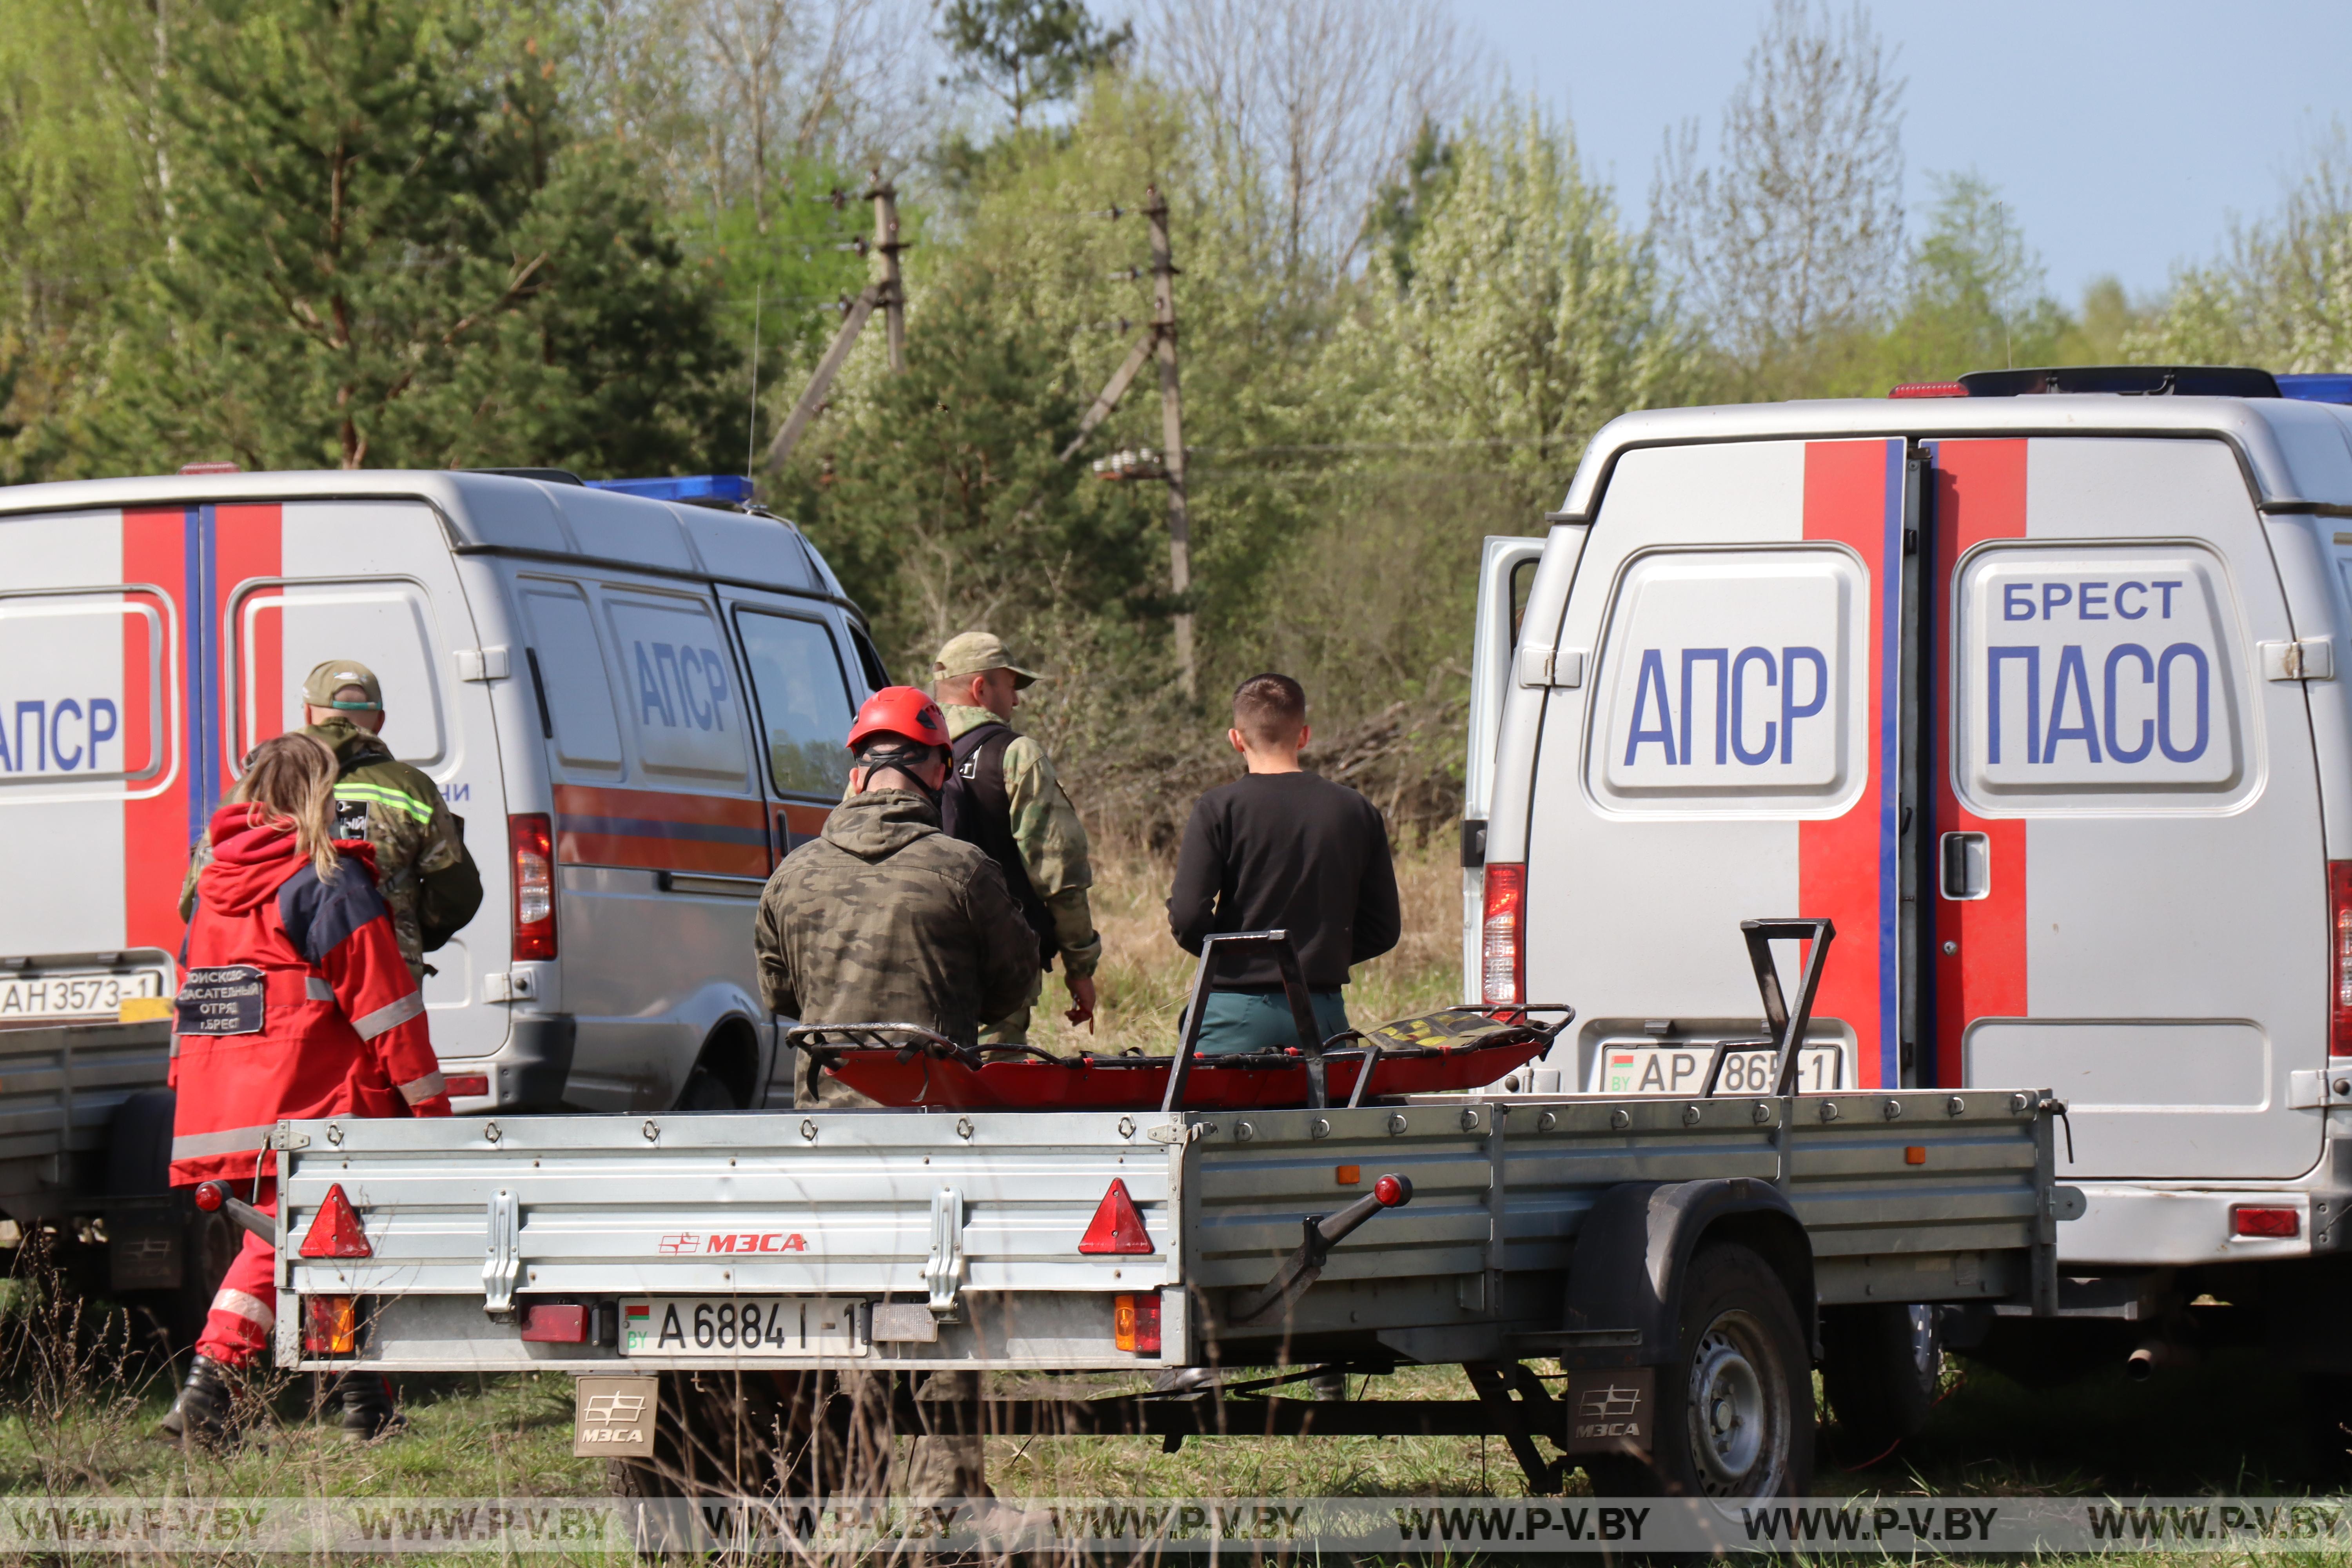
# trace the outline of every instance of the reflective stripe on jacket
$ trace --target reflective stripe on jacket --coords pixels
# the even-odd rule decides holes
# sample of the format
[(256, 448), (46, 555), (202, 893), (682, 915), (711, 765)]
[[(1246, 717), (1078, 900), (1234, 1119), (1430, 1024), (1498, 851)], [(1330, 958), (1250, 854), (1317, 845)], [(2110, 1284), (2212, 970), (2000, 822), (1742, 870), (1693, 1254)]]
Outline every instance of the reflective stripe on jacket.
[[(177, 1092), (171, 1176), (174, 1185), (252, 1175), (276, 1121), (287, 1119), (447, 1114), (450, 1107), (429, 1037), (421, 993), (402, 955), (389, 910), (375, 887), (373, 858), (366, 844), (340, 841), (337, 874), (323, 880), (285, 828), (253, 825), (248, 805), (223, 806), (209, 826), (214, 856), (204, 870), (189, 931), (181, 1022), (173, 1042), (172, 1082)], [(191, 1008), (205, 971), (258, 970), (261, 1001), (252, 1013), (225, 1006), (223, 1027), (245, 1032), (209, 1032)]]

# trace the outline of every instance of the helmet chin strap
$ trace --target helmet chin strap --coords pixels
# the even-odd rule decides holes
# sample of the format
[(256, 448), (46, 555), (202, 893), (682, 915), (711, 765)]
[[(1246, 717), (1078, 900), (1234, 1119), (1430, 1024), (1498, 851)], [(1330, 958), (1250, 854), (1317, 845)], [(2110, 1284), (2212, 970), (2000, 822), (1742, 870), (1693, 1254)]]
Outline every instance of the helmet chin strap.
[[(867, 772), (870, 785), (872, 773), (885, 769), (895, 770), (936, 809), (940, 805), (941, 791), (929, 784), (913, 770), (922, 764), (908, 753), (897, 748), (885, 749), (877, 748), (876, 752), (859, 759), (856, 765)], [(922, 761), (933, 760), (929, 754)], [(925, 748), (927, 754), (932, 749)]]

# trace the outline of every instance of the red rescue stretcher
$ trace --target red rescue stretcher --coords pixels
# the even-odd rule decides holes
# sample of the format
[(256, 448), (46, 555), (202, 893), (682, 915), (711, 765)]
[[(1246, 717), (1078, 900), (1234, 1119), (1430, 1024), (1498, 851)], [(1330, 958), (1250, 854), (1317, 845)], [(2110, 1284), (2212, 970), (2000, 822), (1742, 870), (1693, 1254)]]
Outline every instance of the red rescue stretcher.
[[(1062, 1058), (1029, 1046), (966, 1047), (919, 1025), (898, 1023), (807, 1026), (787, 1030), (786, 1042), (808, 1052), (826, 1075), (886, 1107), (1037, 1110), (1233, 1110), (1360, 1104), (1391, 1096), (1482, 1088), (1546, 1052), (1574, 1010), (1558, 1005), (1457, 1006), (1318, 1040), (1298, 964), (1285, 931), (1224, 933), (1205, 943), (1180, 1048), (1171, 1056), (1078, 1054)], [(1196, 1053), (1202, 1002), (1217, 959), (1255, 949), (1270, 954), (1282, 973), (1301, 1044), (1278, 1050), (1217, 1056)], [(1538, 1024), (1534, 1014), (1558, 1016)]]

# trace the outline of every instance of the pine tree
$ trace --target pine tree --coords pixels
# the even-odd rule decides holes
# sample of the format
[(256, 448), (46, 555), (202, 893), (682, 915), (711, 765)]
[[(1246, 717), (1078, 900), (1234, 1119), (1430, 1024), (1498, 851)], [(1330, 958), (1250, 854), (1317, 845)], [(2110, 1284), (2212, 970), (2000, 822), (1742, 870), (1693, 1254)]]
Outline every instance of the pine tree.
[(742, 405), (717, 386), (733, 359), (718, 329), (716, 289), (671, 236), (639, 173), (614, 148), (570, 137), (554, 66), (530, 39), (509, 58), (455, 0), (215, 0), (208, 25), (194, 37), (170, 108), (184, 145), (178, 253), (156, 259), (131, 301), (113, 438), (118, 447), (233, 458), (248, 468), (573, 464), (593, 469), (679, 467), (741, 449)]

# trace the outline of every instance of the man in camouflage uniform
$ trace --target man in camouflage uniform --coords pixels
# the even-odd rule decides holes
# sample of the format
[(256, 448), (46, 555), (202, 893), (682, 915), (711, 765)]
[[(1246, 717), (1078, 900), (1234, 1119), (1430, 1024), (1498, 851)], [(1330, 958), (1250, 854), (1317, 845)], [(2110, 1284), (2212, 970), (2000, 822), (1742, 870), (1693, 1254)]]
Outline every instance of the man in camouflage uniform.
[[(849, 734), (854, 761), (847, 796), (831, 814), (820, 836), (789, 854), (766, 883), (755, 921), (755, 950), (763, 999), (769, 1009), (803, 1024), (901, 1022), (920, 1025), (962, 1045), (977, 1041), (982, 1021), (1003, 1017), (1032, 994), (1037, 972), (1035, 942), (995, 862), (977, 847), (941, 833), (937, 798), (948, 776), (948, 728), (937, 706), (919, 689), (898, 686), (878, 692), (861, 708)], [(986, 1496), (982, 1439), (976, 1432), (917, 1438), (909, 1458), (908, 1492), (917, 1500)], [(864, 1096), (818, 1074), (804, 1052), (796, 1077), (796, 1105), (871, 1104)], [(977, 1373), (929, 1377), (917, 1391), (919, 1402), (970, 1402), (980, 1395)], [(883, 1396), (876, 1373), (844, 1373), (843, 1389), (864, 1410)], [(856, 1478), (852, 1493), (880, 1486), (877, 1476)]]
[[(332, 659), (315, 667), (304, 683), (306, 731), (334, 750), (341, 770), (335, 789), (338, 837), (366, 840), (376, 857), (379, 890), (391, 912), (403, 957), (420, 981), (427, 970), (423, 954), (443, 945), (475, 915), (483, 896), (478, 871), (463, 842), (461, 820), (449, 811), (437, 788), (423, 772), (395, 760), (378, 734), (385, 720), (380, 680), (367, 667), (354, 660)], [(184, 921), (194, 911), (198, 875), (212, 855), (208, 836), (197, 844), (182, 892), (179, 910)]]
[(987, 631), (971, 631), (949, 640), (934, 659), (932, 694), (942, 706), (952, 739), (957, 781), (950, 788), (949, 831), (986, 849), (1003, 868), (1009, 889), (1039, 939), (1039, 962), (1024, 1005), (984, 1033), (984, 1043), (1027, 1044), (1031, 1013), (1042, 994), (1044, 972), (1058, 955), (1073, 1005), (1064, 1015), (1072, 1025), (1092, 1025), (1097, 997), (1094, 977), (1103, 946), (1092, 919), (1088, 890), (1093, 880), (1087, 834), (1050, 760), (1034, 739), (1013, 732), (1009, 724), (1023, 691), (1039, 677), (1013, 664), (1001, 639)]

